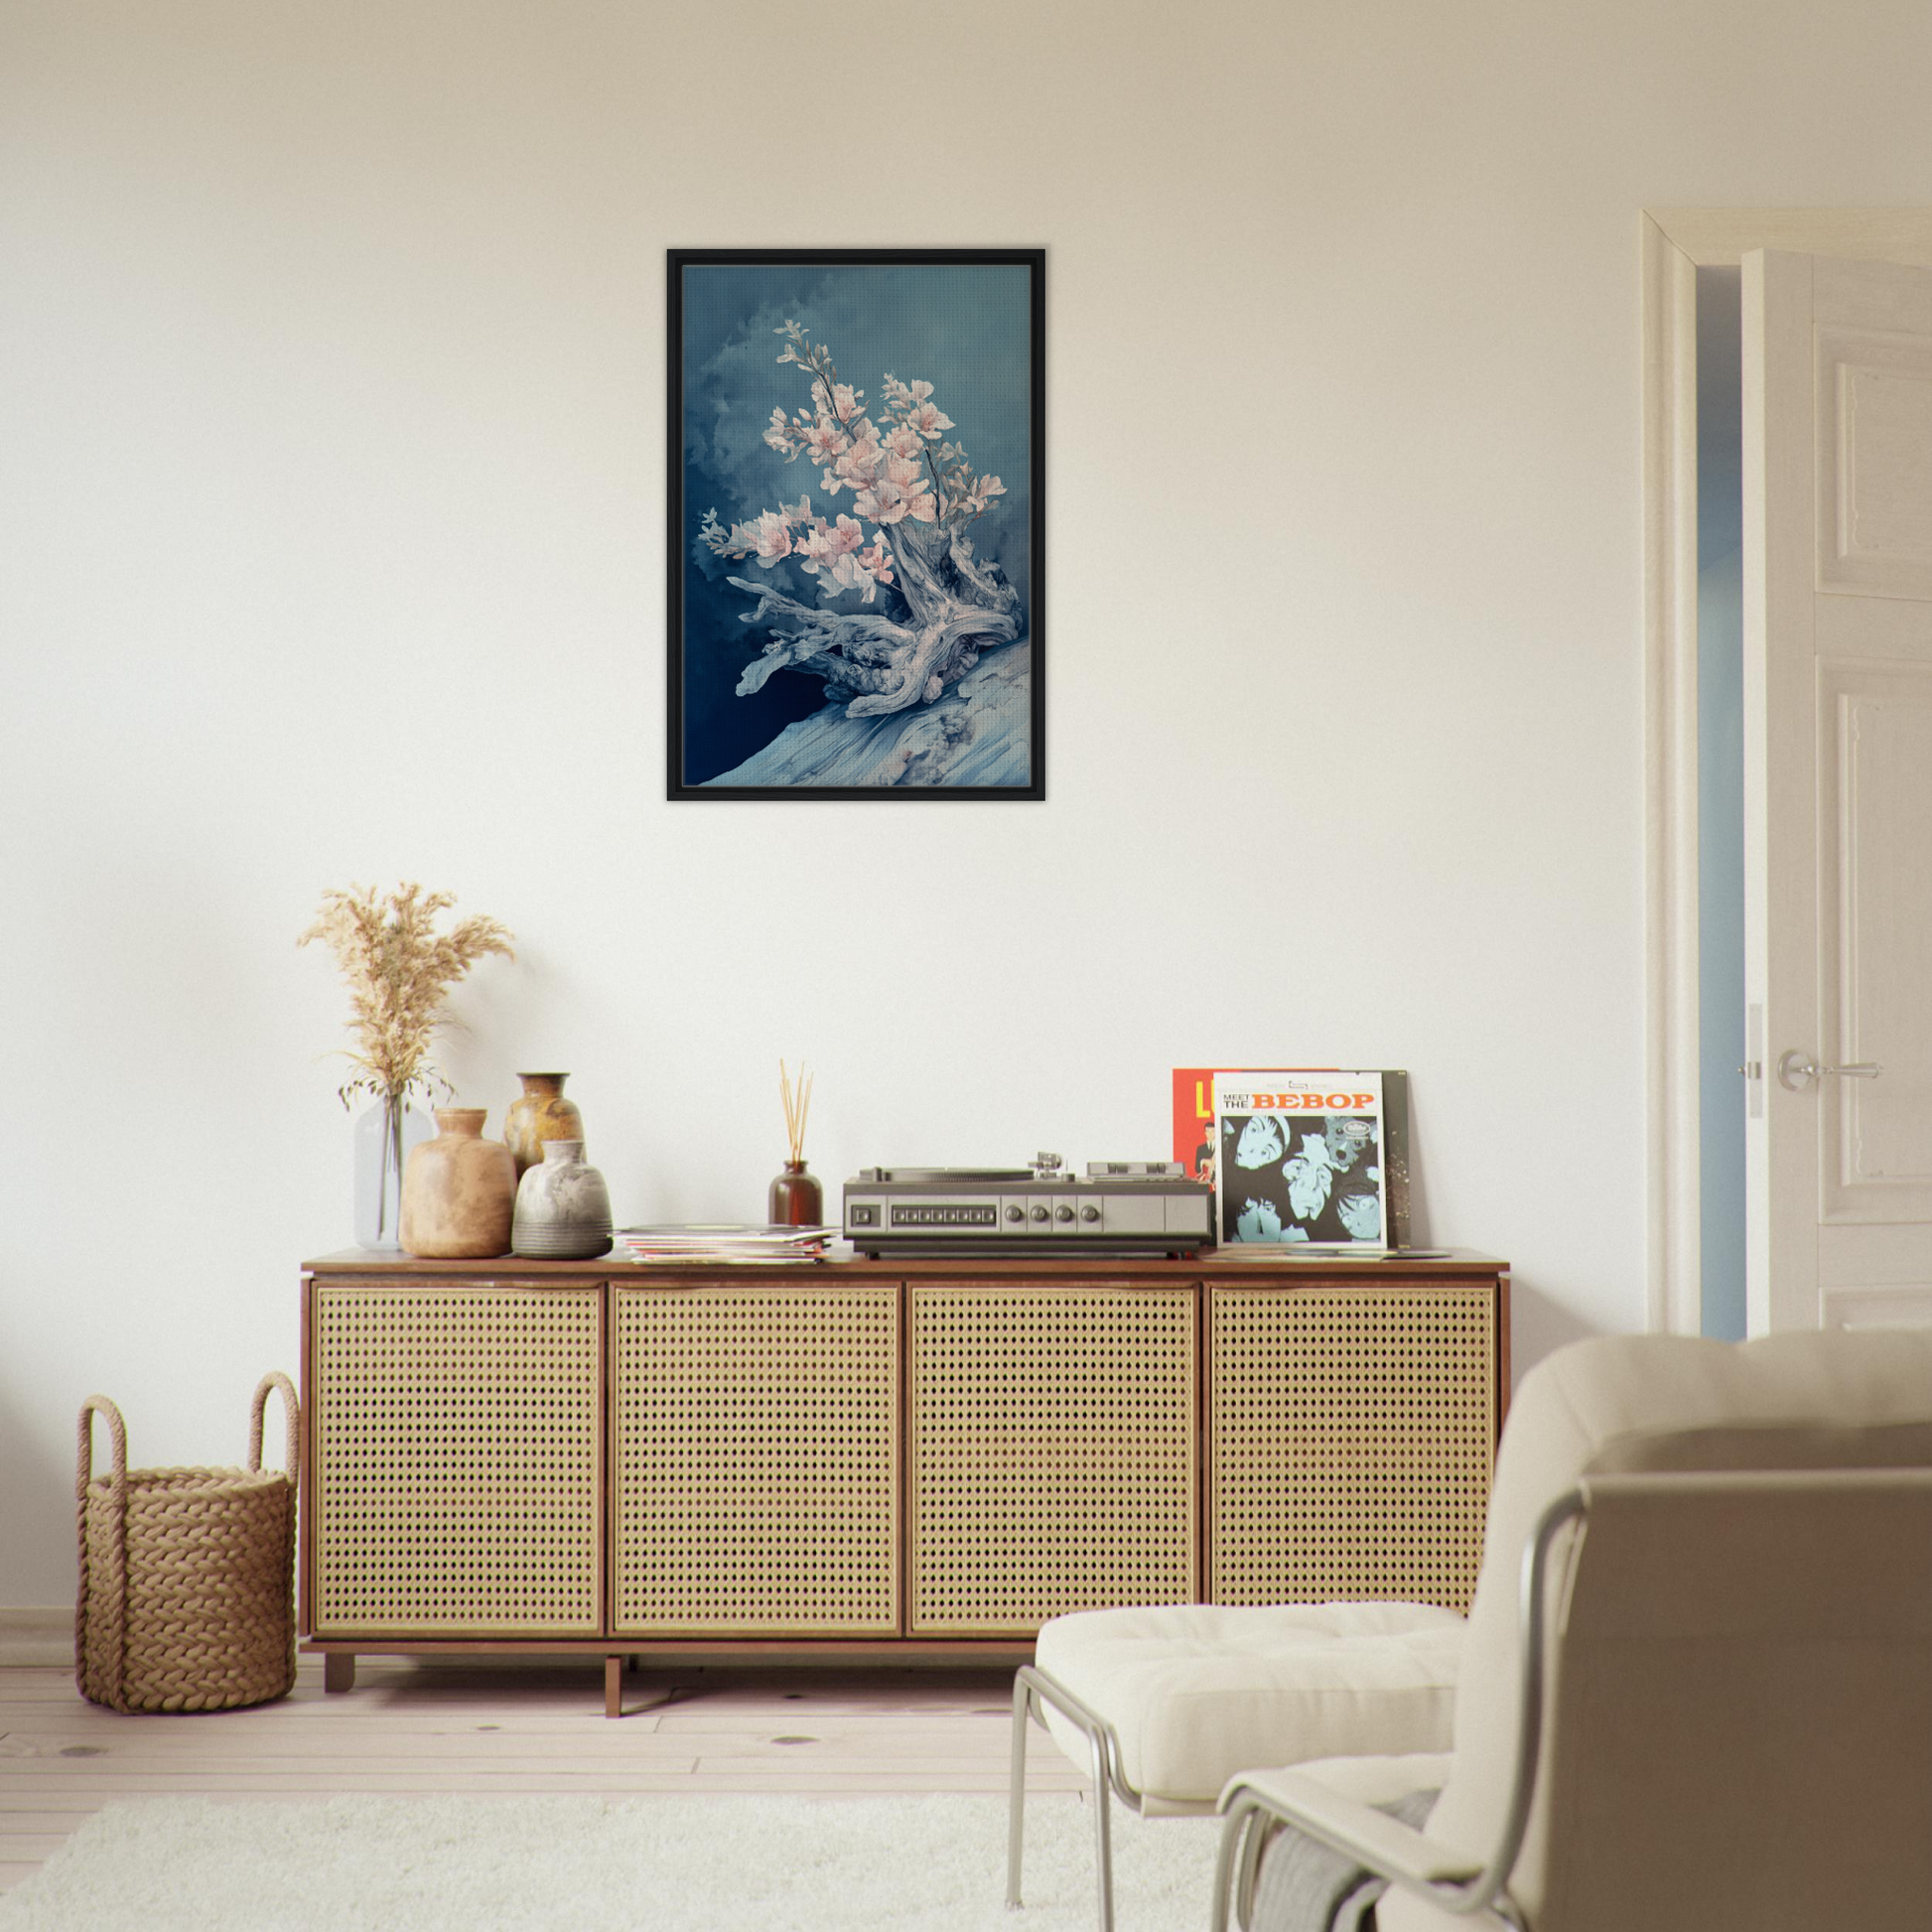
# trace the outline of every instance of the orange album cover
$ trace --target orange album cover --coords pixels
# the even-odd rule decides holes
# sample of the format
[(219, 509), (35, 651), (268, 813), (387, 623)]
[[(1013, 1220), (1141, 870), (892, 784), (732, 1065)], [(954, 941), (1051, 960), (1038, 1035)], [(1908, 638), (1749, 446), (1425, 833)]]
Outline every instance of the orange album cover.
[(1301, 1072), (1333, 1072), (1339, 1068), (1277, 1068), (1255, 1069), (1245, 1062), (1237, 1066), (1176, 1068), (1173, 1070), (1173, 1160), (1180, 1164), (1190, 1178), (1211, 1183), (1214, 1178), (1215, 1114), (1214, 1081), (1216, 1074), (1240, 1071)]

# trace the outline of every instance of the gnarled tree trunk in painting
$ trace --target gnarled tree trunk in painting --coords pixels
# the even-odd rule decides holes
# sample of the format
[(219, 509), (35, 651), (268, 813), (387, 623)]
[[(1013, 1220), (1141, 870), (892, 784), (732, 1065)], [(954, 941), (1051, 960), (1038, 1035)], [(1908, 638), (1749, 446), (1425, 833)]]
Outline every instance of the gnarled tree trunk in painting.
[[(770, 625), (771, 635), (741, 677), (738, 695), (751, 695), (788, 665), (826, 678), (828, 699), (846, 703), (850, 718), (878, 716), (932, 702), (976, 664), (982, 651), (1019, 636), (1022, 603), (997, 561), (978, 557), (966, 529), (1006, 487), (998, 477), (974, 475), (963, 448), (939, 438), (954, 425), (932, 400), (932, 384), (885, 376), (879, 428), (863, 410), (863, 392), (839, 382), (828, 351), (789, 321), (779, 362), (795, 362), (810, 374), (810, 408), (789, 419), (775, 408), (763, 441), (790, 461), (807, 455), (830, 498), (850, 489), (855, 514), (815, 515), (809, 495), (727, 528), (711, 510), (698, 538), (721, 558), (754, 557), (767, 571), (786, 558), (820, 580), (825, 606), (810, 606), (768, 584), (732, 576), (726, 582), (759, 600), (743, 621)], [(850, 590), (873, 608), (885, 592), (885, 609), (833, 610), (831, 602)]]
[(974, 666), (982, 651), (1019, 634), (1020, 601), (998, 564), (977, 559), (971, 539), (960, 533), (914, 525), (896, 529), (888, 536), (899, 592), (908, 609), (903, 621), (868, 613), (842, 613), (806, 606), (767, 587), (735, 576), (726, 581), (760, 600), (745, 621), (789, 621), (786, 628), (776, 624), (762, 654), (746, 667), (738, 687), (740, 696), (758, 691), (776, 670), (789, 664), (825, 677), (830, 701), (848, 701), (848, 716), (882, 715), (933, 700)]

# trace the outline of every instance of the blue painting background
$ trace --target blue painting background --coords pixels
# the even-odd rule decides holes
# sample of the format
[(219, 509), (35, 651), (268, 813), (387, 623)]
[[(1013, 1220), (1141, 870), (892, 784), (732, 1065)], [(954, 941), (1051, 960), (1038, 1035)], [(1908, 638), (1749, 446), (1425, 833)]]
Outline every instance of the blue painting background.
[[(775, 406), (791, 417), (810, 404), (810, 380), (795, 363), (779, 364), (781, 323), (794, 319), (831, 352), (839, 380), (863, 391), (863, 405), (877, 423), (885, 373), (933, 383), (933, 401), (955, 424), (942, 438), (963, 445), (975, 473), (998, 475), (1009, 491), (967, 528), (978, 553), (999, 562), (1021, 598), (1024, 636), (1031, 628), (1030, 272), (1025, 264), (837, 265), (685, 263), (682, 275), (684, 418), (683, 644), (684, 783), (698, 784), (732, 767), (824, 704), (824, 679), (786, 668), (749, 698), (735, 695), (744, 665), (759, 653), (769, 630), (740, 621), (755, 601), (725, 582), (730, 575), (764, 582), (807, 605), (821, 606), (820, 583), (785, 560), (767, 572), (753, 558), (721, 560), (695, 540), (707, 508), (728, 526), (808, 494), (816, 514), (851, 512), (851, 492), (826, 497), (817, 470), (802, 456), (789, 464), (761, 441)], [(833, 608), (865, 609), (851, 592)]]

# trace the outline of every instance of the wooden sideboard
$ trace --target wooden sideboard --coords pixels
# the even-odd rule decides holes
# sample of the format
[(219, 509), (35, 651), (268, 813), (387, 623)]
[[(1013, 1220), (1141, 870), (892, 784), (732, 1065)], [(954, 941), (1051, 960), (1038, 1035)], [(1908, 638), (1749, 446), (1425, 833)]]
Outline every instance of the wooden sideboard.
[(1058, 1612), (1113, 1604), (1409, 1598), (1465, 1608), (1480, 1565), (1484, 1508), (1509, 1383), (1507, 1267), (1472, 1253), (1401, 1262), (1243, 1260), (1210, 1250), (1194, 1260), (839, 1261), (765, 1268), (518, 1261), (430, 1262), (351, 1251), (305, 1265), (300, 1612), (305, 1649), (324, 1653), (329, 1688), (350, 1688), (356, 1653), (582, 1652), (604, 1655), (611, 1711), (624, 1656), (758, 1654), (1024, 1659), (1037, 1624)]

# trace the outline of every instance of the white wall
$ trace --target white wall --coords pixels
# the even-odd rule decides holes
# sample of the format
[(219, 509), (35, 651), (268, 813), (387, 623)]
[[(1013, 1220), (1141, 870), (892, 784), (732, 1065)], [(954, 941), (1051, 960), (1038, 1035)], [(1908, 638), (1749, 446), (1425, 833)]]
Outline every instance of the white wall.
[[(1413, 1068), (1425, 1232), (1516, 1263), (1519, 1362), (1578, 1332), (1642, 1322), (1641, 817), (1636, 231), (1642, 205), (1918, 201), (1931, 19), (1919, 6), (1237, 5), (903, 4), (881, 16), (776, 5), (8, 0), (0, 12), (0, 991), (8, 1069), (0, 1115), (0, 1603), (58, 1602), (71, 1592), (71, 1417), (92, 1387), (122, 1402), (137, 1460), (232, 1459), (259, 1371), (296, 1362), (296, 1263), (347, 1241), (347, 1133), (328, 1061), (345, 1009), (325, 957), (292, 946), (325, 886), (419, 877), (515, 927), (521, 958), (475, 974), (444, 1061), (465, 1097), (501, 1113), (520, 1065), (568, 1066), (624, 1217), (752, 1214), (782, 1151), (773, 1062), (803, 1052), (818, 1071), (810, 1156), (833, 1182), (865, 1161), (1160, 1155), (1173, 1062), (1308, 1059)], [(1042, 243), (1049, 249), (1048, 800), (1042, 805), (667, 805), (663, 794), (663, 252), (667, 245)]]

